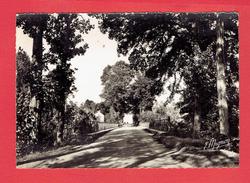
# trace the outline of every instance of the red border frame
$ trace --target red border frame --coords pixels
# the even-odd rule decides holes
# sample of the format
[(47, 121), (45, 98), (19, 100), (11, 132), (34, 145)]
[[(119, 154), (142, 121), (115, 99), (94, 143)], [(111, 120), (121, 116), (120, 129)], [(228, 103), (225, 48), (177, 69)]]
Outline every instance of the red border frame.
[[(111, 183), (140, 182), (146, 183), (163, 182), (186, 182), (200, 183), (207, 182), (224, 182), (228, 183), (243, 182), (250, 182), (249, 173), (250, 160), (249, 156), (250, 150), (250, 133), (247, 131), (250, 130), (249, 115), (249, 111), (250, 98), (247, 96), (250, 89), (248, 82), (250, 67), (250, 63), (247, 58), (250, 58), (250, 38), (249, 34), (250, 28), (250, 8), (250, 0), (240, 0), (236, 1), (232, 0), (205, 0), (198, 2), (194, 0), (169, 0), (167, 3), (162, 0), (126, 0), (128, 1), (116, 0), (101, 1), (95, 0), (16, 0), (1, 0), (0, 5), (1, 13), (0, 30), (0, 77), (0, 120), (1, 124), (0, 129), (0, 181), (5, 183), (20, 182), (18, 183), (41, 182), (81, 182), (102, 183), (107, 182)], [(240, 134), (241, 138), (240, 147), (240, 168), (228, 169), (230, 168), (220, 169), (211, 168), (207, 169), (16, 169), (15, 158), (15, 35), (15, 17), (16, 13), (25, 12), (126, 12), (144, 12), (148, 11), (167, 12), (180, 12), (229, 11), (234, 11), (239, 12), (240, 26), (240, 126)]]

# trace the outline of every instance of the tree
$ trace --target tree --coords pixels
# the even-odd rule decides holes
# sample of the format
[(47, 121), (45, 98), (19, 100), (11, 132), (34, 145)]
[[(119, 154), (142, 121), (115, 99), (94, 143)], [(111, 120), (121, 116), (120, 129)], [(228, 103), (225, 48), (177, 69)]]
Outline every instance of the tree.
[(132, 111), (133, 115), (133, 122), (135, 126), (138, 126), (139, 124), (139, 118), (140, 114), (142, 111), (151, 110), (155, 98), (155, 94), (157, 93), (154, 89), (158, 87), (156, 83), (151, 79), (143, 75), (138, 73), (134, 79), (134, 81), (132, 84), (131, 82), (127, 91), (128, 98), (128, 102), (130, 106), (130, 110)]
[[(220, 59), (222, 55), (225, 57), (231, 56), (230, 51), (223, 54), (220, 49), (228, 50), (234, 48), (233, 51), (237, 55), (237, 43), (238, 38), (237, 25), (237, 14), (231, 13), (220, 13), (218, 17), (221, 17), (225, 23), (225, 31), (222, 31), (222, 23), (218, 24), (217, 15), (214, 13), (198, 14), (188, 13), (178, 13), (156, 14), (115, 14), (102, 15), (100, 16), (103, 21), (100, 26), (103, 32), (109, 34), (110, 38), (115, 39), (118, 43), (118, 53), (125, 54), (129, 53), (129, 60), (132, 67), (145, 73), (147, 77), (149, 77), (155, 80), (155, 82), (161, 82), (163, 77), (171, 77), (188, 63), (187, 61), (178, 58), (183, 53), (194, 58), (195, 45), (198, 45), (201, 52), (207, 50), (208, 46), (212, 45), (213, 49), (212, 50), (214, 57), (216, 56), (216, 60)], [(218, 102), (224, 104), (224, 109), (218, 109), (221, 126), (223, 126), (224, 130), (221, 128), (220, 133), (225, 134), (225, 130), (227, 125), (227, 108), (225, 103), (227, 103), (226, 96), (227, 89), (219, 84), (218, 95)], [(196, 131), (199, 131), (200, 125), (197, 121), (201, 121), (199, 109), (203, 99), (198, 96), (203, 92), (204, 97), (206, 92), (205, 89), (200, 91), (196, 89), (197, 94), (193, 101), (195, 105), (194, 105), (193, 109), (195, 116)], [(224, 46), (227, 45), (227, 49), (223, 48), (223, 45), (215, 44), (217, 39), (220, 43), (223, 39), (222, 32), (227, 33), (227, 42)], [(223, 69), (218, 69), (217, 74), (224, 77), (224, 79), (220, 79), (224, 86), (228, 85), (226, 81), (227, 76), (223, 74), (223, 70), (227, 69), (227, 66)], [(231, 68), (233, 72), (237, 73), (237, 66), (229, 64), (235, 68)], [(218, 26), (221, 30), (220, 36), (218, 32)], [(221, 67), (223, 66), (221, 61), (219, 61)], [(235, 62), (233, 63), (237, 63), (237, 59), (234, 58)], [(217, 60), (214, 65), (218, 64)]]
[[(196, 40), (201, 48), (206, 48), (210, 43), (204, 41), (202, 42), (197, 40), (197, 39), (204, 40), (203, 38), (206, 34), (210, 35), (209, 32), (213, 35), (210, 39), (214, 43), (215, 49), (215, 55), (217, 79), (217, 85), (218, 105), (219, 119), (218, 117), (219, 124), (219, 128), (220, 134), (227, 135), (225, 136), (230, 136), (230, 130), (229, 132), (230, 127), (228, 119), (228, 111), (227, 80), (228, 76), (225, 75), (234, 72), (237, 66), (227, 73), (226, 74), (226, 69), (228, 64), (226, 63), (226, 59), (228, 59), (227, 55), (230, 55), (230, 51), (229, 53), (224, 45), (231, 46), (236, 44), (234, 42), (238, 40), (237, 21), (237, 14), (231, 13), (214, 13), (216, 14), (211, 14), (204, 17), (203, 21), (198, 21), (199, 24), (206, 27), (205, 32), (200, 34), (202, 37), (197, 36)], [(229, 35), (227, 39), (228, 39), (225, 45), (225, 36), (226, 31)], [(237, 49), (234, 51), (237, 56)], [(198, 26), (198, 31), (200, 30), (200, 26)], [(228, 87), (232, 87), (232, 84)]]
[[(206, 124), (206, 126), (213, 126), (213, 121), (217, 120), (219, 124), (217, 128), (209, 131), (217, 132), (227, 136), (230, 134), (237, 134), (238, 125), (236, 125), (238, 120), (236, 116), (237, 112), (233, 114), (228, 114), (227, 110), (231, 110), (237, 108), (238, 104), (237, 97), (238, 96), (237, 91), (234, 86), (238, 81), (238, 65), (237, 67), (238, 61), (237, 55), (238, 51), (237, 45), (238, 43), (237, 18), (237, 14), (226, 14), (223, 13), (219, 14), (214, 14), (207, 16), (205, 16), (200, 24), (207, 27), (204, 32), (198, 30), (202, 28), (200, 25), (197, 32), (202, 35), (208, 34), (208, 32), (210, 36), (212, 33), (210, 44), (206, 41), (201, 41), (202, 39), (198, 35), (194, 37), (200, 48), (204, 48), (200, 52), (196, 52), (196, 56), (199, 56), (202, 60), (206, 60), (207, 64), (203, 62), (202, 66), (206, 65), (211, 69), (204, 69), (200, 67), (195, 70), (203, 71), (199, 75), (203, 77), (202, 82), (206, 87), (204, 91), (204, 88), (201, 93), (202, 97), (200, 101), (202, 104), (202, 112), (203, 114), (201, 120), (203, 120), (203, 126), (204, 124), (204, 120), (210, 119), (209, 120), (210, 125)], [(227, 118), (234, 119), (236, 120), (230, 120), (230, 124)], [(211, 54), (207, 55), (206, 51), (207, 53), (208, 50)], [(201, 74), (206, 75), (205, 79)], [(231, 100), (226, 99), (230, 96)], [(206, 108), (203, 108), (205, 103)], [(230, 106), (227, 104), (230, 102)], [(204, 98), (209, 98), (205, 100)], [(223, 107), (221, 106), (223, 102)], [(218, 103), (218, 106), (215, 105)], [(228, 130), (231, 129), (231, 132)]]
[[(110, 37), (116, 39), (118, 42), (118, 53), (127, 54), (128, 50), (132, 49), (129, 58), (131, 65), (134, 69), (142, 71), (148, 77), (154, 80), (156, 86), (153, 95), (159, 94), (162, 90), (164, 77), (170, 77), (176, 74), (185, 63), (185, 61), (177, 56), (183, 53), (192, 54), (192, 43), (188, 22), (186, 24), (182, 22), (183, 14), (173, 14), (169, 13), (167, 14), (139, 14), (135, 15), (131, 14), (113, 15), (106, 15), (102, 16), (103, 22), (101, 26), (104, 32), (108, 32)], [(196, 122), (199, 120), (198, 115), (196, 115)], [(200, 127), (196, 125), (198, 129)]]
[(97, 106), (94, 101), (87, 99), (84, 104), (84, 106), (83, 106), (86, 111), (89, 112), (93, 113), (94, 114), (97, 110)]
[(104, 102), (106, 101), (101, 101), (103, 102), (97, 103), (97, 110), (101, 110), (100, 111), (104, 116), (104, 122), (107, 122), (108, 121), (107, 116), (110, 110), (110, 108), (107, 104), (107, 103)]
[[(22, 28), (25, 34), (28, 34), (33, 40), (32, 72), (33, 82), (30, 87), (32, 97), (31, 101), (31, 105), (34, 109), (28, 112), (34, 113), (38, 129), (37, 134), (38, 142), (42, 142), (43, 133), (43, 128), (48, 126), (43, 124), (46, 119), (57, 119), (58, 123), (56, 124), (57, 130), (57, 136), (56, 140), (58, 145), (62, 143), (63, 132), (65, 121), (65, 109), (67, 96), (75, 89), (74, 84), (74, 71), (70, 67), (70, 63), (68, 63), (74, 56), (84, 54), (87, 48), (87, 44), (84, 44), (84, 40), (82, 38), (82, 34), (86, 33), (93, 27), (88, 20), (83, 19), (81, 15), (73, 14), (21, 14), (17, 16), (17, 26)], [(51, 71), (50, 70), (48, 75), (44, 75), (43, 72), (48, 69), (49, 64), (55, 65), (55, 69)], [(46, 53), (43, 52), (44, 40), (46, 40), (46, 44), (50, 51)], [(57, 115), (54, 114), (54, 109), (57, 109)], [(51, 122), (55, 120), (47, 120)], [(45, 102), (47, 106), (45, 107)]]
[(225, 69), (224, 50), (224, 23), (220, 15), (217, 15), (216, 32), (217, 32), (216, 49), (216, 55), (217, 75), (217, 85), (218, 101), (219, 115), (220, 133), (224, 135), (229, 136), (229, 132), (228, 113), (228, 105), (227, 98)]
[[(213, 54), (211, 45), (203, 52), (198, 45), (194, 45), (194, 52), (192, 55), (183, 57), (189, 61), (183, 67), (180, 71), (185, 85), (183, 92), (182, 90), (183, 101), (180, 102), (181, 112), (188, 114), (185, 118), (186, 121), (191, 123), (193, 127), (193, 137), (200, 137), (200, 130), (204, 130), (209, 131), (208, 129), (205, 129), (205, 122), (210, 112), (214, 113), (214, 109), (216, 105), (216, 68), (213, 62)], [(217, 119), (211, 117), (207, 123), (211, 123)], [(212, 130), (215, 132), (218, 130), (214, 129)]]
[(43, 96), (42, 89), (43, 85), (42, 80), (42, 72), (44, 68), (43, 55), (43, 39), (44, 33), (47, 29), (47, 23), (49, 16), (50, 15), (44, 14), (19, 14), (21, 15), (17, 15), (16, 22), (17, 27), (21, 27), (23, 29), (24, 33), (29, 35), (33, 40), (32, 61), (31, 59), (33, 66), (32, 72), (33, 78), (33, 82), (30, 88), (33, 103), (33, 107), (32, 107), (30, 112), (34, 114), (35, 120), (37, 124), (38, 130), (37, 137), (39, 143), (41, 140), (41, 127), (43, 108), (44, 107), (43, 102)]
[(58, 120), (56, 140), (57, 144), (61, 146), (63, 139), (63, 133), (65, 122), (65, 109), (67, 96), (74, 90), (74, 75), (73, 77), (74, 71), (70, 66), (72, 65), (68, 62), (75, 56), (84, 54), (88, 47), (86, 43), (79, 46), (79, 44), (83, 42), (82, 36), (78, 33), (87, 33), (92, 27), (89, 22), (83, 19), (80, 21), (77, 14), (59, 14), (55, 16), (50, 16), (47, 27), (50, 31), (45, 32), (45, 38), (50, 46), (49, 53), (45, 56), (52, 64), (56, 64), (56, 68), (52, 72), (52, 79), (55, 84), (54, 90), (56, 98), (56, 108), (58, 112)]
[(26, 52), (19, 48), (17, 53), (16, 56), (16, 64), (17, 68), (16, 69), (16, 133), (17, 153), (26, 152), (32, 151), (33, 150), (31, 146), (32, 145), (37, 143), (34, 134), (36, 134), (36, 128), (32, 128), (37, 125), (36, 124), (32, 117), (33, 116), (29, 113), (30, 111), (30, 102), (31, 98), (30, 83), (32, 83), (32, 77), (31, 73), (32, 67), (30, 60)]
[(110, 107), (109, 108), (114, 108), (114, 111), (118, 113), (119, 121), (120, 122), (121, 122), (123, 115), (129, 110), (129, 106), (127, 100), (127, 93), (128, 87), (134, 75), (133, 71), (130, 68), (128, 64), (122, 61), (118, 61), (115, 65), (111, 66), (107, 66), (104, 70), (102, 77), (101, 76), (102, 83), (104, 86), (103, 92), (101, 96), (104, 100), (105, 105)]

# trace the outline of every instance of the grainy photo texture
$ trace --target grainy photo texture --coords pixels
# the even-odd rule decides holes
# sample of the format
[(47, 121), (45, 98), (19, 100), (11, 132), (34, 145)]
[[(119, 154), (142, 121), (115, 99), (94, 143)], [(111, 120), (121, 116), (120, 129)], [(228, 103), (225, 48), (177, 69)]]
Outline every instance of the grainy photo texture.
[(17, 168), (182, 168), (215, 167), (239, 167), (239, 90), (238, 14), (234, 13), (215, 12), (213, 13), (128, 13), (88, 14), (84, 13), (72, 14), (16, 14), (16, 158)]

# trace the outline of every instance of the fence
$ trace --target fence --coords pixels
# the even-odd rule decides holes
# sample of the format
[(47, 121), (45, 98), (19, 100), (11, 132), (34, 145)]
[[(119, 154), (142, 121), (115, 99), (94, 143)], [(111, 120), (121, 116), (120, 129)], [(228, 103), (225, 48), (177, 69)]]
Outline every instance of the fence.
[(150, 128), (162, 131), (169, 132), (172, 128), (171, 121), (170, 123), (170, 118), (164, 118), (160, 119), (157, 119), (153, 121), (150, 122), (149, 127)]
[(116, 123), (107, 123), (99, 122), (98, 125), (98, 131), (104, 130), (112, 128), (117, 128), (118, 126), (118, 124)]

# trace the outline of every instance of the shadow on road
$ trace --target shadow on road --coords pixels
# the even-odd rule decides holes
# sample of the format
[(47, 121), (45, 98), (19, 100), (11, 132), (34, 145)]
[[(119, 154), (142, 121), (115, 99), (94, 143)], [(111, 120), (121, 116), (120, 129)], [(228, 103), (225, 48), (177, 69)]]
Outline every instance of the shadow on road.
[(100, 138), (94, 143), (74, 150), (74, 152), (66, 155), (46, 159), (27, 164), (22, 167), (29, 167), (40, 168), (44, 167), (51, 168), (124, 168), (158, 168), (163, 167), (167, 168), (172, 167), (176, 168), (181, 167), (228, 167), (235, 166), (234, 158), (229, 157), (220, 152), (207, 152), (192, 150), (186, 148), (178, 149), (168, 149), (154, 140), (150, 134), (139, 128), (131, 127), (127, 127), (125, 128), (117, 129), (107, 134)]

